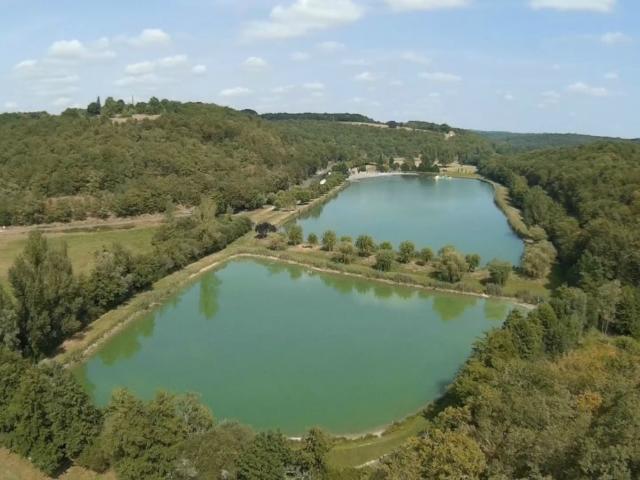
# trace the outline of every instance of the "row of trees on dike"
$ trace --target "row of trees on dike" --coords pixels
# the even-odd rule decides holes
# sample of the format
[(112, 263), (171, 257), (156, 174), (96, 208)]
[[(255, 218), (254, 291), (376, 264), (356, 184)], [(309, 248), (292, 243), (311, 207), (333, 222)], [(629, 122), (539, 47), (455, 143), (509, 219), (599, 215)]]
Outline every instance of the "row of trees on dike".
[(23, 251), (17, 258), (9, 271), (11, 294), (0, 289), (0, 344), (33, 358), (38, 359), (50, 354), (66, 339), (107, 311), (121, 304), (137, 292), (147, 289), (158, 279), (202, 257), (222, 249), (228, 244), (251, 230), (252, 222), (245, 216), (216, 215), (216, 203), (209, 199), (204, 199), (191, 217), (169, 217), (164, 225), (158, 229), (152, 240), (152, 251), (147, 254), (133, 254), (121, 245), (115, 244), (97, 251), (93, 270), (86, 275), (75, 275), (64, 243), (55, 246), (39, 232), (32, 232)]
[(201, 404), (194, 394), (178, 395), (160, 392), (150, 401), (144, 402), (125, 390), (116, 390), (105, 408), (97, 408), (71, 373), (57, 364), (36, 364), (0, 346), (0, 444), (30, 460), (39, 469), (50, 475), (57, 475), (74, 463), (100, 473), (112, 468), (120, 480), (163, 479), (181, 480), (230, 478), (248, 480), (294, 478), (324, 478), (327, 471), (325, 456), (331, 445), (331, 439), (319, 429), (311, 429), (296, 447), (279, 432), (254, 433), (250, 428), (236, 423), (216, 422), (210, 410)]
[[(369, 235), (359, 235), (354, 242), (353, 237), (345, 236), (338, 237), (334, 230), (327, 230), (319, 237), (313, 232), (306, 237), (306, 244), (311, 247), (318, 247), (323, 251), (333, 253), (331, 258), (335, 263), (348, 264), (352, 263), (359, 257), (363, 259), (374, 258), (372, 268), (384, 272), (390, 272), (396, 264), (407, 264), (414, 263), (420, 266), (430, 266), (436, 278), (444, 282), (453, 283), (461, 282), (465, 274), (475, 272), (481, 265), (481, 257), (477, 254), (462, 254), (450, 245), (443, 247), (435, 254), (431, 248), (417, 249), (412, 241), (402, 241), (396, 251), (390, 242), (386, 241), (378, 243)], [(305, 243), (303, 228), (297, 224), (288, 225), (283, 233), (278, 233), (276, 227), (268, 223), (263, 223), (256, 226), (257, 238), (266, 238), (270, 234), (267, 245), (270, 250), (284, 250), (289, 246), (296, 246)], [(494, 259), (485, 266), (489, 274), (486, 284), (487, 293), (498, 295), (502, 293), (502, 288), (507, 282), (514, 267), (508, 262)]]

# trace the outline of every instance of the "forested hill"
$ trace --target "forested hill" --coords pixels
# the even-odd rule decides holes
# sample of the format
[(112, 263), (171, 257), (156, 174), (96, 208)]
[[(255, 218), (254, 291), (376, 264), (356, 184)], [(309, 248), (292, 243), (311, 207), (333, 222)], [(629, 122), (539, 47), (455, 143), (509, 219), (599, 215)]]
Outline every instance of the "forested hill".
[(102, 106), (96, 101), (86, 109), (70, 109), (58, 116), (45, 114), (0, 114), (0, 225), (43, 223), (112, 215), (125, 216), (165, 211), (169, 204), (198, 205), (202, 196), (215, 197), (220, 208), (238, 210), (262, 206), (270, 195), (300, 182), (331, 162), (342, 161), (355, 165), (373, 161), (380, 162), (399, 156), (448, 161), (455, 159), (474, 160), (490, 153), (489, 143), (474, 134), (459, 135), (448, 140), (440, 133), (350, 125), (334, 121), (304, 120), (269, 121), (247, 111), (240, 112), (210, 104), (173, 102), (155, 99), (132, 107), (109, 97)]
[[(603, 141), (623, 142), (628, 140), (617, 138), (567, 133), (562, 134), (558, 133), (519, 133), (496, 131), (474, 131), (479, 135), (485, 138), (492, 143), (493, 148), (499, 153), (511, 153), (542, 149), (580, 146)], [(640, 139), (633, 139), (632, 142), (640, 142)]]
[(262, 118), (275, 121), (288, 120), (306, 120), (329, 121), (347, 122), (370, 123), (379, 123), (371, 118), (360, 114), (348, 113), (315, 113), (307, 112), (305, 113), (266, 113), (261, 115)]

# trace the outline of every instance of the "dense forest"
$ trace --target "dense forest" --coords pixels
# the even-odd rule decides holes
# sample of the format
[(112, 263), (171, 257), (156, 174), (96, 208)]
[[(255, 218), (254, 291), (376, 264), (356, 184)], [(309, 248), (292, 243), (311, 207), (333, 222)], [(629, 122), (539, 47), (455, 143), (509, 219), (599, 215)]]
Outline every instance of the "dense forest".
[[(127, 216), (164, 211), (168, 203), (186, 206), (196, 206), (203, 195), (215, 197), (221, 211), (258, 208), (267, 202), (267, 196), (299, 183), (333, 161), (350, 161), (354, 163), (385, 161), (390, 157), (417, 157), (422, 154), (445, 161), (476, 159), (489, 152), (488, 143), (473, 134), (458, 135), (448, 141), (440, 134), (347, 125), (341, 123), (304, 120), (270, 122), (254, 115), (212, 105), (152, 100), (130, 107), (109, 97), (103, 106), (94, 101), (85, 112), (72, 108), (59, 116), (12, 114), (0, 115), (0, 225), (19, 225), (83, 219), (88, 217)], [(155, 115), (152, 119), (126, 119), (133, 114)]]
[[(168, 222), (154, 236), (152, 254), (134, 255), (118, 245), (99, 251), (95, 267), (87, 276), (74, 275), (65, 248), (52, 247), (42, 235), (34, 232), (9, 273), (11, 292), (0, 291), (0, 444), (29, 459), (43, 471), (54, 475), (74, 463), (101, 473), (111, 468), (122, 479), (187, 479), (192, 478), (299, 479), (632, 479), (640, 478), (640, 146), (631, 142), (604, 141), (573, 147), (496, 155), (489, 142), (472, 133), (461, 132), (446, 141), (442, 132), (370, 127), (309, 119), (268, 120), (210, 105), (150, 102), (131, 112), (116, 101), (109, 101), (109, 115), (160, 114), (158, 119), (113, 123), (98, 102), (87, 111), (70, 111), (58, 117), (41, 114), (0, 116), (1, 220), (7, 224), (49, 220), (60, 204), (70, 205), (71, 217), (95, 214), (92, 209), (122, 215), (165, 210)], [(334, 439), (314, 428), (299, 442), (291, 442), (278, 432), (256, 433), (239, 424), (219, 422), (195, 397), (161, 393), (146, 403), (123, 391), (115, 391), (107, 408), (97, 409), (69, 372), (52, 362), (42, 362), (64, 339), (168, 273), (223, 247), (252, 229), (247, 218), (229, 212), (271, 201), (285, 207), (325, 192), (345, 178), (336, 173), (330, 185), (293, 186), (324, 166), (383, 162), (394, 156), (449, 162), (455, 160), (477, 164), (482, 174), (507, 186), (536, 242), (524, 253), (534, 259), (552, 247), (558, 261), (551, 278), (554, 290), (550, 299), (528, 312), (513, 311), (502, 326), (484, 336), (441, 399), (425, 409), (426, 429), (372, 466), (355, 469), (334, 470), (325, 459)], [(193, 216), (174, 218), (171, 204), (196, 205)], [(363, 251), (372, 249), (370, 238), (358, 238), (355, 246)], [(386, 252), (378, 252), (381, 269)]]
[[(496, 151), (504, 154), (522, 152), (533, 150), (553, 148), (572, 147), (594, 143), (602, 141), (627, 141), (622, 139), (578, 134), (568, 133), (564, 134), (550, 133), (521, 133), (490, 131), (476, 131), (475, 133), (489, 140)], [(630, 141), (640, 142), (640, 138)]]

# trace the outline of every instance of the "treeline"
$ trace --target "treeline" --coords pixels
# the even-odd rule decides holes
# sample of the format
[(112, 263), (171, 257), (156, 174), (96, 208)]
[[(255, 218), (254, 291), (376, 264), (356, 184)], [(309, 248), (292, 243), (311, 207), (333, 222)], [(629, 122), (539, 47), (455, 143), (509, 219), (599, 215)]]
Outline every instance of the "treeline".
[(216, 217), (215, 203), (205, 199), (191, 217), (171, 218), (157, 231), (152, 241), (153, 249), (149, 254), (134, 255), (121, 245), (114, 245), (96, 253), (95, 268), (87, 275), (75, 276), (65, 246), (53, 246), (37, 231), (30, 235), (24, 250), (9, 271), (9, 280), (12, 296), (0, 289), (0, 343), (29, 357), (39, 359), (52, 353), (64, 340), (80, 330), (107, 311), (118, 306), (138, 292), (147, 289), (157, 280), (202, 257), (222, 249), (229, 243), (250, 231), (252, 227), (250, 220), (243, 216), (232, 217), (227, 215)]
[(589, 296), (590, 323), (606, 332), (640, 337), (640, 146), (630, 143), (615, 143), (609, 142), (568, 149), (542, 151), (491, 160), (480, 165), (481, 173), (508, 186), (514, 204), (522, 209), (524, 221), (531, 227), (542, 227), (556, 248), (560, 269), (566, 281), (583, 289)]
[(393, 129), (315, 121), (311, 120), (301, 121), (289, 120), (274, 123), (274, 127), (290, 142), (309, 145), (316, 149), (322, 146), (332, 152), (330, 156), (335, 161), (344, 161), (356, 166), (366, 163), (389, 163), (389, 158), (402, 158), (409, 162), (419, 158), (428, 163), (439, 163), (446, 164), (458, 161), (465, 163), (476, 163), (491, 156), (493, 152), (488, 142), (475, 134), (465, 133), (446, 139), (442, 134), (425, 130), (421, 131), (402, 129)]
[(259, 116), (267, 120), (279, 121), (286, 120), (313, 120), (320, 121), (343, 122), (374, 123), (379, 123), (369, 117), (360, 114), (348, 113), (312, 113), (309, 112), (305, 113), (266, 113)]
[(575, 147), (604, 141), (617, 142), (627, 141), (623, 139), (568, 133), (564, 134), (552, 133), (521, 133), (490, 131), (476, 131), (477, 134), (489, 140), (496, 151), (501, 154), (508, 154), (543, 149)]
[(251, 429), (235, 423), (216, 422), (209, 410), (200, 403), (197, 396), (190, 394), (180, 396), (159, 392), (150, 402), (141, 401), (125, 390), (115, 391), (105, 409), (95, 407), (90, 398), (71, 374), (58, 365), (34, 364), (0, 346), (0, 444), (30, 460), (37, 468), (50, 475), (57, 475), (74, 463), (100, 473), (113, 469), (120, 480), (161, 479), (205, 479), (224, 478), (244, 480), (295, 478), (325, 478), (328, 470), (324, 457), (332, 444), (329, 437), (320, 430), (312, 428), (296, 447), (279, 432), (254, 433)]

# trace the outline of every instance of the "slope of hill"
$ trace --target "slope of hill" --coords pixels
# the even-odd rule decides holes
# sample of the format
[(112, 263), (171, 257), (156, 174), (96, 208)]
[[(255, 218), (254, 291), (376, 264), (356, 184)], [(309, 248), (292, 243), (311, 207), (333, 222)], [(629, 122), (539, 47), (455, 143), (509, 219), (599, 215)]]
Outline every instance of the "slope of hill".
[[(571, 147), (589, 144), (601, 141), (627, 141), (627, 139), (567, 133), (519, 133), (496, 131), (476, 131), (474, 132), (490, 141), (497, 152), (502, 153), (520, 152), (524, 151), (550, 148)], [(629, 141), (639, 142), (640, 139), (634, 139)]]

